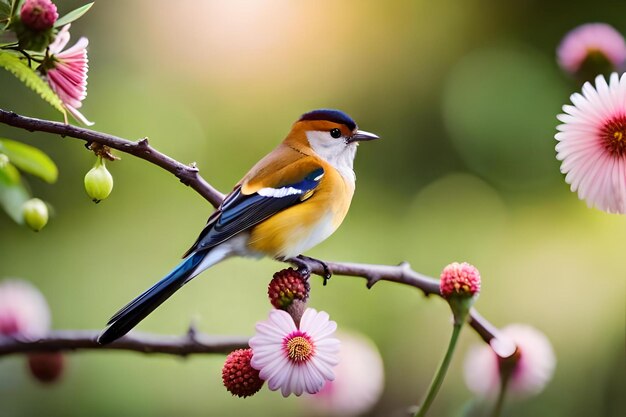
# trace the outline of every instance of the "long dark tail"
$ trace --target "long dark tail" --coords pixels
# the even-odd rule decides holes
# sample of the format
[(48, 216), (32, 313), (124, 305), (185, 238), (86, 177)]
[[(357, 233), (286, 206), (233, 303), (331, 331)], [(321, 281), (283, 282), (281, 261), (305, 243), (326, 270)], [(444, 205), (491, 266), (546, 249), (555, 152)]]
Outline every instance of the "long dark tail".
[(107, 329), (106, 327), (98, 338), (98, 344), (106, 344), (110, 343), (126, 334), (148, 315), (172, 295), (194, 276), (195, 271), (207, 254), (205, 251), (201, 253), (195, 253), (186, 258), (165, 277), (120, 310), (109, 320)]

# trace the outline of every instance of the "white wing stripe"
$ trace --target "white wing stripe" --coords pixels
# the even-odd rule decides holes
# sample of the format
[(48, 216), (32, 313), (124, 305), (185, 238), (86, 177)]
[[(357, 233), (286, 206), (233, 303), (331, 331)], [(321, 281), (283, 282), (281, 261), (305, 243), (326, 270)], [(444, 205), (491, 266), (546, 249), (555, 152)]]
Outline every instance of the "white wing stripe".
[(302, 190), (297, 189), (292, 187), (284, 187), (276, 189), (274, 188), (267, 187), (258, 190), (257, 193), (263, 197), (267, 197), (280, 198), (292, 195), (302, 194)]

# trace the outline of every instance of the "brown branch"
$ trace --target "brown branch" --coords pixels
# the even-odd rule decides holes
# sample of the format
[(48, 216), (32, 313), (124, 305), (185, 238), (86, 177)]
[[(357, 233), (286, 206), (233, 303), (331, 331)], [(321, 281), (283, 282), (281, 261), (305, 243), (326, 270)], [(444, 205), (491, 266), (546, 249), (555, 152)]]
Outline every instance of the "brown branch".
[(89, 144), (96, 143), (127, 153), (152, 163), (175, 175), (182, 183), (191, 187), (215, 207), (220, 204), (224, 196), (199, 175), (199, 171), (195, 166), (185, 165), (158, 151), (149, 145), (147, 138), (136, 141), (132, 141), (96, 131), (58, 122), (22, 116), (12, 112), (0, 109), (0, 123), (34, 132), (36, 131), (50, 133), (82, 140)]
[[(91, 332), (68, 332), (52, 332), (50, 337), (36, 342), (19, 342), (12, 339), (8, 341), (0, 339), (0, 355), (27, 351), (89, 349), (113, 349), (130, 350), (148, 353), (167, 353), (181, 355), (196, 353), (225, 353), (248, 342), (243, 339), (235, 339), (218, 342), (211, 336), (202, 335), (199, 342), (188, 337), (158, 336), (132, 333), (109, 345), (101, 346), (94, 341), (98, 334)], [(147, 138), (135, 142), (99, 132), (57, 122), (27, 117), (0, 109), (0, 123), (31, 131), (38, 131), (57, 134), (107, 146), (138, 157), (154, 164), (172, 173), (185, 184), (190, 186), (216, 208), (225, 197), (201, 177), (196, 166), (187, 166), (157, 151), (148, 145)], [(397, 266), (333, 262), (325, 262), (334, 274), (362, 278), (366, 279), (368, 289), (380, 281), (388, 281), (410, 286), (418, 289), (426, 295), (439, 295), (439, 280), (417, 273), (405, 262)], [(470, 325), (486, 343), (496, 337), (497, 329), (472, 308), (469, 320)], [(305, 262), (313, 273), (324, 277), (324, 270), (320, 263), (310, 259), (306, 261), (299, 260), (297, 263)]]
[[(357, 277), (366, 279), (366, 286), (370, 288), (379, 281), (388, 281), (410, 286), (420, 290), (426, 296), (435, 295), (440, 297), (439, 286), (439, 280), (419, 273), (411, 269), (409, 263), (403, 261), (400, 265), (394, 266), (356, 263), (330, 262), (323, 261), (332, 272), (333, 274), (346, 276)], [(497, 336), (497, 328), (480, 315), (477, 310), (471, 309), (468, 321), (469, 325), (473, 328), (484, 341), (488, 343)], [(323, 277), (325, 272), (322, 265), (318, 262), (312, 261), (304, 261), (308, 266), (312, 273)], [(304, 262), (300, 258), (298, 262)]]
[(0, 336), (0, 356), (20, 353), (35, 352), (67, 351), (84, 350), (116, 350), (133, 351), (148, 354), (154, 354), (158, 353), (171, 355), (186, 356), (192, 354), (227, 354), (236, 349), (248, 347), (248, 338), (232, 336), (212, 336), (195, 332), (190, 332), (182, 336), (171, 336), (157, 335), (139, 332), (133, 332), (107, 345), (99, 345), (96, 340), (100, 332), (91, 330), (82, 331), (53, 331), (40, 340), (22, 340), (8, 337)]

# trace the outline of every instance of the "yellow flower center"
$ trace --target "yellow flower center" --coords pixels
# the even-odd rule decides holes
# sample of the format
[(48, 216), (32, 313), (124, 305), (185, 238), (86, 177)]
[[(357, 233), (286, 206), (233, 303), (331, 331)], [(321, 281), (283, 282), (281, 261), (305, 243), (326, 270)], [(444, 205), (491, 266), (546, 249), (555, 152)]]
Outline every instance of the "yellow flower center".
[(289, 357), (292, 361), (297, 362), (303, 362), (309, 359), (313, 353), (314, 349), (313, 345), (309, 339), (305, 337), (301, 336), (296, 336), (287, 341), (286, 345), (286, 349)]

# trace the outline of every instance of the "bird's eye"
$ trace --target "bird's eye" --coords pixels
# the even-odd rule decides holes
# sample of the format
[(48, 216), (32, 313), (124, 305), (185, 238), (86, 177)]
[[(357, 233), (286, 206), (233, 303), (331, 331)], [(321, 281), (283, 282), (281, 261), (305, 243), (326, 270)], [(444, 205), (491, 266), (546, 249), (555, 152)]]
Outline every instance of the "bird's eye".
[(330, 131), (330, 135), (334, 138), (337, 138), (341, 137), (341, 133), (340, 129), (336, 128), (335, 128)]

